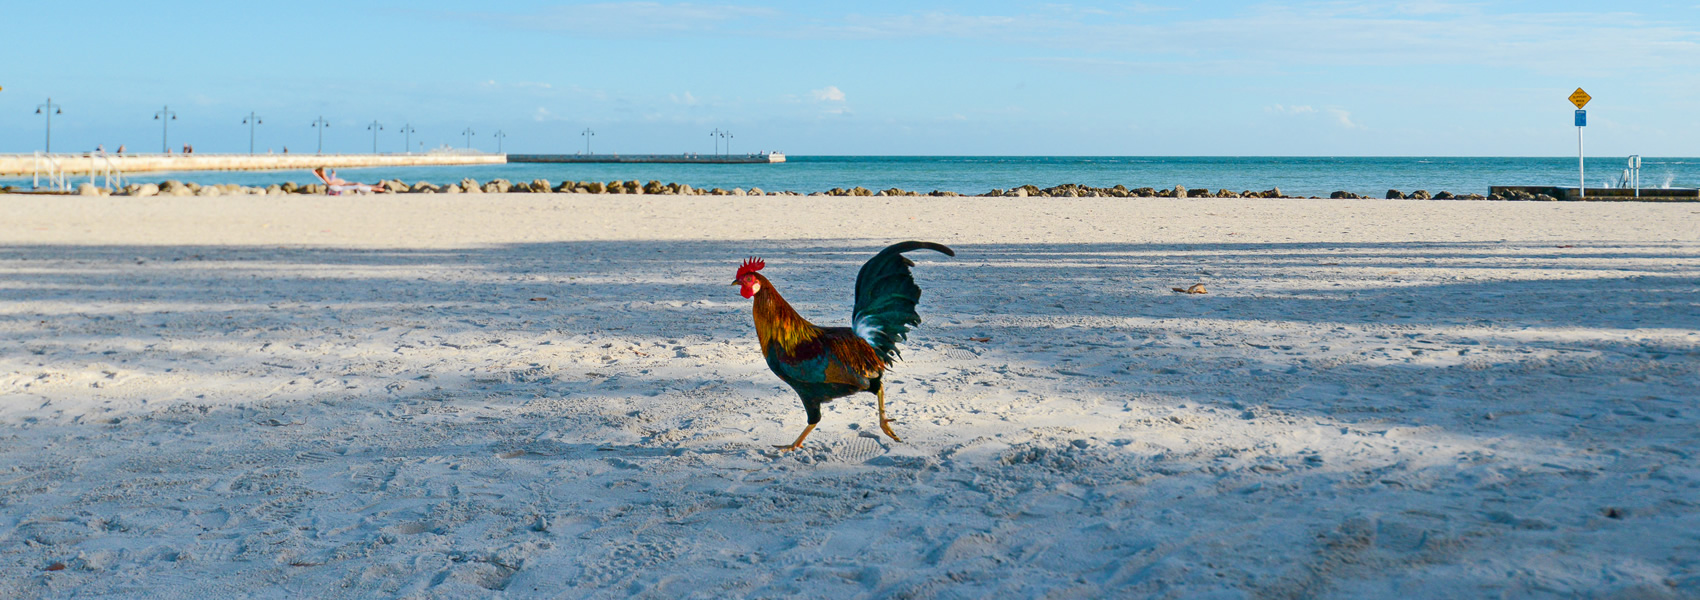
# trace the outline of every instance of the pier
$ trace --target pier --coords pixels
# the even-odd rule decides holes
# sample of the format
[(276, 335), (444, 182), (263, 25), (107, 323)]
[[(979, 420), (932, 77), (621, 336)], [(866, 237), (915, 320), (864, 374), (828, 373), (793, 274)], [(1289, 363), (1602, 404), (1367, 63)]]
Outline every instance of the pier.
[(232, 171), (309, 169), (320, 167), (336, 168), (503, 164), (508, 161), (504, 155), (496, 154), (443, 152), (414, 154), (178, 154), (129, 154), (119, 155), (108, 153), (0, 154), (0, 176), (24, 176), (52, 171), (64, 174), (86, 174), (92, 172), (116, 171), (120, 173), (223, 170)]
[(1509, 197), (1515, 193), (1544, 194), (1560, 201), (1628, 201), (1661, 202), (1700, 202), (1700, 189), (1690, 188), (1642, 188), (1638, 190), (1631, 188), (1588, 187), (1584, 196), (1578, 189), (1558, 186), (1490, 186), (1490, 194), (1498, 194)]
[(729, 155), (666, 154), (634, 154), (630, 155), (612, 154), (511, 154), (507, 156), (507, 162), (514, 163), (662, 163), (705, 164), (761, 164), (785, 162), (785, 155), (781, 153), (761, 153), (763, 154)]

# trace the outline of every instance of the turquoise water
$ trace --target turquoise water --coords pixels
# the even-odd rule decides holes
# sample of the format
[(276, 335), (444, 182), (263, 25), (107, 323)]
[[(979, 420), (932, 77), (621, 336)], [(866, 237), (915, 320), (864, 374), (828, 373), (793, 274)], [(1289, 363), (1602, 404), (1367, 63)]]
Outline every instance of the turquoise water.
[[(936, 190), (975, 193), (1030, 184), (1042, 187), (1071, 183), (1102, 187), (1114, 186), (1168, 188), (1179, 184), (1190, 188), (1262, 190), (1278, 187), (1288, 195), (1325, 196), (1337, 189), (1380, 197), (1389, 189), (1486, 194), (1490, 185), (1577, 185), (1577, 166), (1575, 158), (1405, 157), (873, 157), (791, 156), (786, 163), (737, 165), (622, 164), (513, 164), (503, 165), (341, 169), (344, 179), (369, 182), (380, 179), (450, 183), (468, 177), (483, 181), (501, 177), (512, 181), (551, 180), (654, 180), (683, 183), (702, 188), (752, 188), (809, 192), (857, 186), (878, 190), (894, 187), (921, 192)], [(154, 182), (172, 179), (202, 183), (235, 183), (247, 185), (314, 181), (307, 171), (270, 171), (266, 172), (192, 172), (135, 174), (133, 182)], [(1642, 187), (1700, 187), (1700, 158), (1643, 158)], [(1588, 159), (1588, 186), (1608, 187), (1619, 177), (1626, 161), (1621, 156)], [(14, 185), (29, 178), (12, 177), (0, 180)]]

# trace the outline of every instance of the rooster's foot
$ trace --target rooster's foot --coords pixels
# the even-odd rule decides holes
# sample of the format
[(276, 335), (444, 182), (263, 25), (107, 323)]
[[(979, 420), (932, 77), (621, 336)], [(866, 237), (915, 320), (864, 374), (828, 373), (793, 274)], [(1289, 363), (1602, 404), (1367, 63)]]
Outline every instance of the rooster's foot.
[(786, 445), (775, 445), (774, 448), (778, 449), (781, 453), (794, 451), (800, 449), (805, 439), (817, 425), (811, 423), (805, 428), (801, 434), (792, 444)]
[(880, 420), (880, 427), (883, 432), (894, 441), (901, 442), (903, 441), (894, 433), (889, 424), (896, 421), (892, 419), (882, 417)]

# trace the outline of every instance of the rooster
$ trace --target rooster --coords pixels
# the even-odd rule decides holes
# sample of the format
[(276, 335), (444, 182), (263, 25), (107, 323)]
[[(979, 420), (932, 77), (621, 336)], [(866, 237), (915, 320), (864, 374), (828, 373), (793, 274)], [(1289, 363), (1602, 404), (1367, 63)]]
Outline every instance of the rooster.
[(894, 441), (901, 441), (891, 428), (885, 414), (883, 373), (899, 359), (898, 343), (905, 340), (909, 328), (922, 322), (915, 309), (922, 293), (909, 272), (914, 263), (901, 254), (923, 248), (954, 256), (952, 249), (933, 242), (907, 241), (887, 247), (863, 265), (858, 275), (850, 327), (819, 327), (802, 318), (781, 296), (769, 280), (758, 272), (766, 266), (762, 259), (751, 257), (739, 267), (733, 285), (740, 285), (743, 298), (753, 298), (753, 315), (759, 346), (771, 370), (799, 394), (808, 417), (808, 425), (791, 445), (774, 446), (788, 453), (799, 448), (821, 419), (820, 404), (865, 391), (876, 395), (880, 429)]

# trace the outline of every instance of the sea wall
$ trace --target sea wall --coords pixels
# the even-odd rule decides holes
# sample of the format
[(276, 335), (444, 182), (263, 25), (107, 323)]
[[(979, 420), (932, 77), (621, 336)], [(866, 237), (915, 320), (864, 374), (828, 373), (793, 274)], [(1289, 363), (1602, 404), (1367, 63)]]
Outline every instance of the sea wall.
[[(320, 166), (333, 168), (444, 165), (506, 164), (505, 154), (276, 154), (254, 155), (240, 154), (170, 155), (142, 154), (105, 157), (120, 171), (126, 173), (168, 171), (245, 170), (274, 170), (309, 169)], [(54, 154), (61, 171), (72, 174), (87, 174), (92, 168), (98, 171), (106, 166), (102, 159), (84, 154)], [(36, 170), (37, 158), (29, 154), (0, 154), (0, 176), (32, 175)]]

